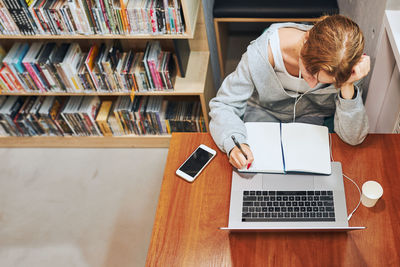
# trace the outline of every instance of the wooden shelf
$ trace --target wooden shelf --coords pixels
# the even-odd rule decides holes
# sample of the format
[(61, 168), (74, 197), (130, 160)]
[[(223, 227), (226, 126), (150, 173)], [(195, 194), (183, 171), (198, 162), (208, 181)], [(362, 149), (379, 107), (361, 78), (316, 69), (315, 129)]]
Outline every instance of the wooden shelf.
[[(133, 93), (136, 95), (159, 95), (170, 96), (179, 95), (198, 95), (203, 93), (207, 74), (207, 68), (209, 64), (209, 52), (205, 52), (201, 51), (200, 52), (192, 51), (189, 58), (188, 67), (188, 71), (185, 78), (180, 77), (176, 77), (176, 80), (174, 86), (175, 89), (171, 91), (161, 91), (139, 92)], [(130, 95), (130, 92), (93, 92), (89, 93), (81, 92), (74, 93), (64, 92), (18, 92), (14, 93), (10, 92), (1, 92), (0, 95), (9, 95), (28, 96), (32, 95), (39, 96), (37, 95), (52, 96), (71, 96), (90, 95), (109, 96), (113, 96)]]
[[(168, 147), (170, 141), (171, 135), (152, 135), (138, 136), (131, 135), (127, 136), (99, 137), (68, 136), (64, 137), (43, 136), (27, 137), (0, 137), (0, 147), (61, 147), (65, 148), (78, 147), (90, 148), (99, 147), (129, 148), (136, 147)], [(185, 96), (194, 95), (199, 96), (206, 124), (208, 128), (208, 102), (215, 94), (210, 86), (211, 80), (209, 58), (209, 52), (201, 51), (191, 53), (188, 64), (188, 71), (185, 78), (177, 77), (175, 84), (176, 90), (169, 92), (158, 91), (160, 92), (136, 93), (136, 95), (168, 95)], [(68, 93), (21, 93), (19, 94), (7, 94), (11, 95), (78, 95), (78, 93), (74, 94)], [(108, 96), (129, 95), (129, 93), (92, 93), (94, 94)], [(90, 95), (81, 92), (80, 95)], [(208, 88), (207, 92), (204, 88)]]
[(122, 148), (145, 147), (169, 147), (171, 135), (155, 135), (135, 136), (130, 135), (126, 136), (115, 136), (111, 137), (93, 136), (88, 137), (84, 136), (69, 136), (59, 137), (52, 136), (18, 137), (0, 137), (0, 147), (25, 147), (58, 148)]
[(88, 35), (80, 34), (56, 35), (49, 34), (27, 35), (0, 35), (0, 40), (12, 39), (25, 40), (71, 40), (84, 39), (88, 40), (99, 39), (162, 39), (193, 39), (196, 27), (195, 27), (201, 3), (201, 0), (182, 0), (181, 3), (183, 11), (183, 17), (185, 21), (185, 34), (162, 34), (158, 35), (152, 34), (92, 34)]
[(98, 39), (189, 39), (193, 38), (193, 34), (189, 34), (185, 33), (186, 34), (169, 34), (159, 35), (143, 34), (137, 35), (129, 34), (125, 35), (119, 34), (108, 34), (100, 35), (102, 34), (88, 35), (81, 35), (77, 34), (65, 35), (53, 35), (49, 34), (37, 35), (0, 35), (0, 39), (17, 39), (34, 40), (38, 39), (43, 40), (51, 39), (49, 40), (72, 40), (85, 39), (89, 40)]
[[(210, 55), (208, 46), (201, 2), (200, 0), (182, 0), (182, 5), (187, 33), (178, 35), (169, 34), (165, 35), (152, 35), (148, 34), (138, 35), (36, 35), (29, 36), (21, 35), (0, 35), (0, 40), (10, 43), (23, 40), (59, 40), (63, 41), (74, 40), (92, 40), (123, 39), (133, 43), (137, 40), (164, 39), (190, 39), (189, 44), (191, 52), (189, 58), (187, 69), (185, 77), (176, 77), (174, 85), (174, 90), (170, 91), (134, 92), (135, 95), (162, 96), (174, 96), (178, 100), (186, 101), (187, 96), (196, 96), (201, 105), (202, 114), (208, 131), (209, 116), (208, 118), (209, 110), (208, 103), (215, 94), (212, 84), (211, 71), (209, 59)], [(0, 137), (0, 147), (34, 147), (55, 148), (59, 147), (68, 148), (72, 147), (91, 148), (104, 148), (161, 147), (168, 147), (172, 135), (149, 135), (141, 136), (129, 135), (127, 136), (98, 137), (74, 136), (59, 137), (53, 136), (17, 137)], [(66, 96), (95, 95), (107, 97), (111, 97), (131, 94), (131, 92), (93, 92), (89, 93), (81, 92), (72, 93), (64, 92), (19, 92), (15, 93), (5, 92), (0, 92), (0, 95), (33, 96)]]

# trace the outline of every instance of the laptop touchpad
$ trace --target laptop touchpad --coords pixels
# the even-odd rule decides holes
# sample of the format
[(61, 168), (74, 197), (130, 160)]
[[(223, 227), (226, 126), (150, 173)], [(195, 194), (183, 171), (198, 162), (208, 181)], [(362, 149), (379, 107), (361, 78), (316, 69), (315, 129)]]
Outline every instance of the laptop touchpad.
[(299, 174), (293, 175), (289, 174), (285, 175), (277, 174), (263, 174), (263, 190), (280, 190), (284, 191), (286, 190), (291, 191), (295, 191), (310, 190), (314, 189), (314, 177), (309, 175), (305, 175)]

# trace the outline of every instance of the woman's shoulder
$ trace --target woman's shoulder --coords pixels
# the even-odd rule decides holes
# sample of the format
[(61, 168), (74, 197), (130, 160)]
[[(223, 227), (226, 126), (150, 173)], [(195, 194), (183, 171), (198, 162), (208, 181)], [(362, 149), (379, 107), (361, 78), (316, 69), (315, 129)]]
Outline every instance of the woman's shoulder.
[(273, 33), (278, 29), (287, 27), (292, 28), (302, 29), (307, 30), (313, 26), (309, 25), (287, 22), (289, 23), (276, 23), (272, 24), (256, 39), (251, 42), (247, 49), (247, 52), (249, 56), (249, 61), (251, 61), (251, 64), (260, 64), (267, 59), (271, 66), (271, 71), (273, 71), (275, 64), (272, 51), (269, 40), (270, 40)]
[(286, 23), (274, 23), (272, 24), (267, 28), (265, 30), (257, 39), (252, 42), (258, 42), (258, 45), (265, 47), (267, 52), (269, 61), (272, 67), (274, 67), (274, 60), (270, 44), (270, 40), (273, 34), (277, 32), (281, 32), (281, 30), (286, 31), (284, 32), (296, 31), (300, 30), (301, 31), (306, 31), (313, 27), (312, 26), (312, 25), (307, 24), (288, 22), (284, 22)]

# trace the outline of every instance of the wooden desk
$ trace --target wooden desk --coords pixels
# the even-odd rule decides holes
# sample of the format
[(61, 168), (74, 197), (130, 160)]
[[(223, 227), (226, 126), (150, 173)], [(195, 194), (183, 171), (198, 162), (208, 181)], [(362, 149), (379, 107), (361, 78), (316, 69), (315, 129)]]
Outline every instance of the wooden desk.
[[(366, 180), (375, 180), (381, 183), (384, 190), (383, 196), (374, 208), (367, 208), (361, 205), (350, 221), (350, 226), (367, 226), (366, 230), (343, 233), (230, 233), (217, 229), (228, 224), (228, 214), (230, 198), (231, 176), (232, 169), (225, 155), (219, 151), (215, 159), (192, 184), (176, 176), (175, 171), (190, 153), (201, 143), (216, 149), (215, 145), (209, 134), (173, 134), (167, 161), (150, 245), (147, 258), (146, 266), (300, 266), (400, 266), (400, 135), (369, 135), (361, 145), (353, 147), (342, 142), (336, 135), (332, 135), (333, 159), (342, 162), (343, 172), (357, 182), (360, 187)], [(347, 198), (347, 206), (349, 213), (353, 210), (359, 199), (358, 191), (352, 183), (345, 178), (344, 182)]]

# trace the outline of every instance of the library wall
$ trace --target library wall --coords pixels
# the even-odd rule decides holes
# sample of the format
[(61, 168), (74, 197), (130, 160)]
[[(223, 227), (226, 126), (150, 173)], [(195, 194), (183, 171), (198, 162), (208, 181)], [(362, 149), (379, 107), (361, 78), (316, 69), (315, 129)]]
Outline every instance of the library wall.
[(363, 79), (361, 85), (363, 92), (363, 99), (365, 100), (367, 96), (372, 71), (375, 64), (376, 56), (377, 51), (376, 50), (379, 35), (382, 28), (381, 27), (384, 15), (384, 11), (386, 7), (386, 0), (376, 1), (362, 1), (342, 0), (338, 0), (338, 2), (340, 13), (351, 18), (359, 25), (362, 30), (366, 40), (365, 45), (365, 51), (371, 58), (371, 71), (368, 76)]

